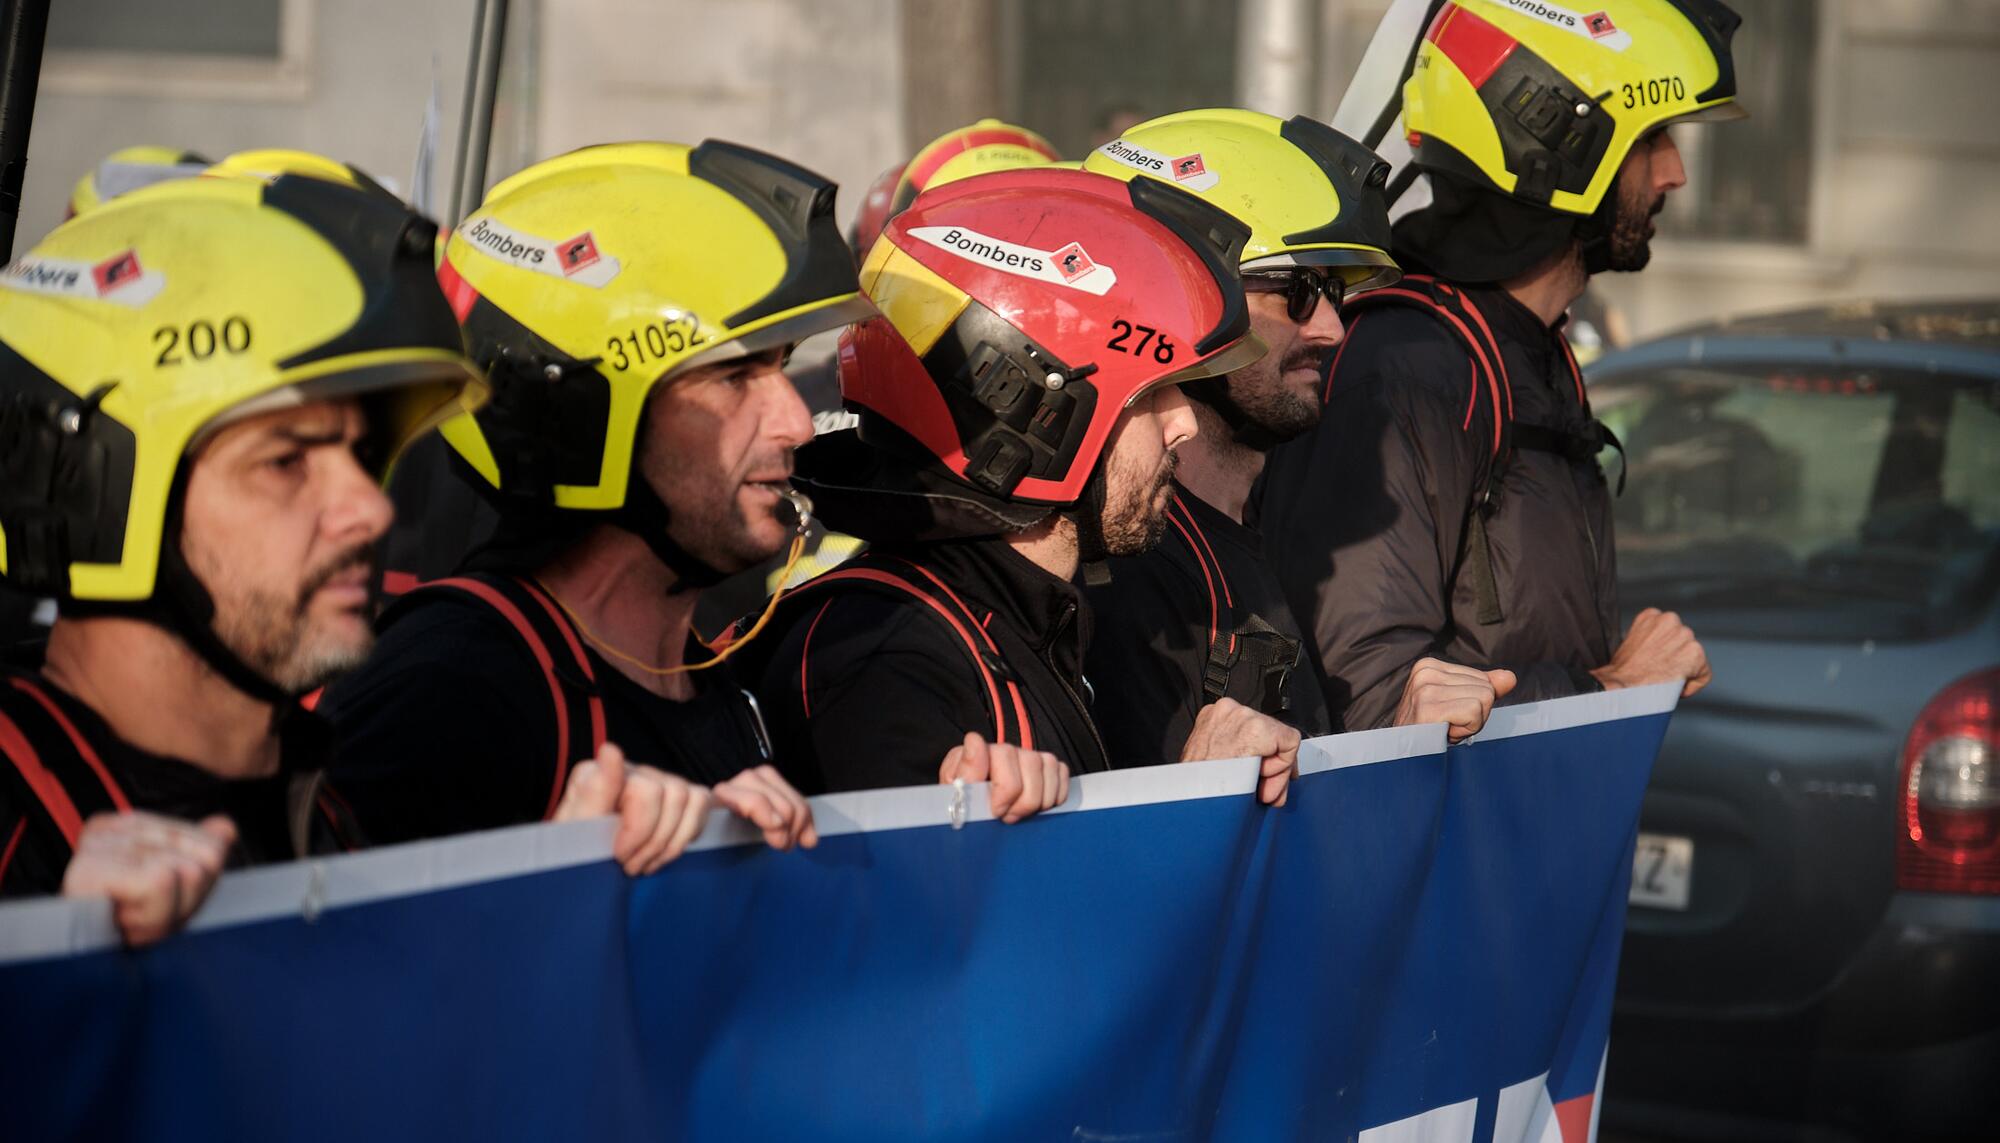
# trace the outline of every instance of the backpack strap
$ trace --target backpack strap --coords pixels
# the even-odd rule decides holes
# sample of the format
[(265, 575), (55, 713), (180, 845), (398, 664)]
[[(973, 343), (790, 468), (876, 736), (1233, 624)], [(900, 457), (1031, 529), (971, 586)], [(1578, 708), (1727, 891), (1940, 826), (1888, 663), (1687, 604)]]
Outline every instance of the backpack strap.
[[(1199, 525), (1176, 492), (1170, 503), (1167, 518), (1170, 525), (1178, 532), (1200, 568), (1207, 590), (1209, 606), (1208, 650), (1204, 660), (1203, 675), (1204, 703), (1214, 703), (1227, 693), (1230, 675), (1237, 658), (1237, 641), (1233, 616), (1233, 598), (1221, 566)], [(1222, 613), (1225, 607), (1230, 609), (1228, 617)]]
[(1558, 338), (1571, 373), (1580, 407), (1586, 420), (1585, 428), (1580, 432), (1528, 424), (1514, 425), (1514, 447), (1553, 453), (1577, 464), (1591, 463), (1606, 446), (1617, 451), (1621, 459), (1616, 495), (1623, 495), (1629, 468), (1624, 462), (1625, 454), (1622, 443), (1608, 425), (1592, 416), (1580, 369), (1566, 338)]
[(34, 797), (44, 813), (73, 851), (89, 816), (103, 811), (131, 811), (131, 802), (95, 750), (37, 678), (7, 672), (2, 685), (29, 698), (26, 704), (15, 703), (13, 716), (0, 702), (0, 751)]
[(1484, 625), (1498, 624), (1504, 618), (1492, 562), (1485, 521), (1497, 507), (1497, 495), (1518, 426), (1514, 425), (1511, 381), (1491, 326), (1473, 301), (1456, 288), (1429, 275), (1407, 275), (1394, 286), (1367, 291), (1349, 303), (1349, 309), (1358, 312), (1389, 306), (1410, 306), (1431, 314), (1463, 344), (1470, 360), (1470, 392), (1463, 427), (1469, 431), (1482, 390), (1492, 406), (1493, 426), (1486, 479), (1474, 493), (1463, 531), (1457, 566), (1468, 576), (1474, 596), (1476, 621)]
[(1428, 275), (1412, 274), (1389, 286), (1360, 293), (1347, 304), (1347, 310), (1357, 316), (1389, 305), (1414, 307), (1432, 315), (1464, 346), (1472, 363), (1471, 387), (1463, 426), (1468, 430), (1483, 390), (1493, 410), (1493, 429), (1488, 456), (1497, 464), (1503, 461), (1508, 445), (1508, 433), (1513, 417), (1512, 388), (1501, 352), (1489, 324), (1473, 302), (1457, 288)]
[[(792, 590), (790, 599), (840, 586), (872, 588), (916, 599), (927, 611), (945, 624), (963, 645), (982, 683), (996, 744), (1017, 743), (1022, 749), (1033, 749), (1032, 728), (1021, 687), (1000, 656), (998, 646), (964, 601), (932, 571), (910, 561), (894, 560), (903, 567), (888, 566), (890, 557), (862, 557), (821, 575)], [(815, 615), (801, 655), (801, 701), (809, 704), (806, 685), (811, 634), (825, 611), (824, 605)], [(1001, 701), (1003, 688), (1009, 701)]]
[(383, 614), (381, 625), (385, 628), (408, 609), (447, 597), (470, 602), (505, 623), (527, 649), (543, 674), (555, 720), (554, 771), (543, 819), (553, 816), (574, 762), (595, 757), (606, 738), (604, 705), (593, 669), (575, 627), (542, 587), (526, 577), (476, 574), (431, 581), (401, 595)]

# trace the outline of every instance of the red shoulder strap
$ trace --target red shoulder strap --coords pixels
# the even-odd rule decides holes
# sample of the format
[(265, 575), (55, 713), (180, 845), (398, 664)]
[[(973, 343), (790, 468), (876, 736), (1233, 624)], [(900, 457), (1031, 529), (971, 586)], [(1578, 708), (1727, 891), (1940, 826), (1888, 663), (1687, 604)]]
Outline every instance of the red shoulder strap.
[(1393, 286), (1366, 291), (1349, 302), (1351, 312), (1391, 305), (1410, 305), (1430, 313), (1459, 338), (1472, 360), (1474, 377), (1464, 423), (1469, 428), (1479, 394), (1479, 384), (1482, 377), (1495, 414), (1490, 454), (1497, 458), (1505, 449), (1505, 426), (1512, 416), (1511, 385), (1497, 344), (1482, 314), (1468, 297), (1448, 284), (1424, 275), (1409, 275)]
[[(526, 611), (502, 588), (477, 577), (461, 576), (432, 581), (403, 597), (411, 600), (425, 592), (449, 591), (468, 596), (490, 608), (513, 628), (542, 670), (556, 720), (554, 778), (543, 818), (553, 816), (567, 781), (573, 754), (584, 745), (572, 741), (571, 697), (557, 671), (550, 643)], [(589, 754), (593, 757), (605, 738), (603, 703), (595, 687), (595, 676), (575, 631), (543, 591), (523, 579), (509, 579), (505, 584), (542, 608), (589, 686), (585, 698)]]
[[(943, 620), (965, 645), (969, 655), (984, 684), (994, 722), (996, 744), (1006, 744), (1009, 740), (1001, 692), (1002, 684), (980, 653), (981, 642), (997, 656), (999, 650), (989, 634), (976, 622), (962, 600), (934, 574), (916, 564), (909, 565), (939, 588), (955, 609), (909, 579), (887, 570), (850, 564), (824, 574), (793, 590), (793, 595), (839, 582), (862, 582), (887, 587), (917, 599)], [(1010, 679), (1004, 681), (1019, 732), (1020, 747), (1032, 750), (1033, 738), (1025, 702), (1017, 684)], [(806, 669), (802, 661), (801, 673), (802, 695)]]
[[(0, 754), (6, 754), (73, 850), (78, 841), (85, 816), (68, 786), (49, 766), (25, 729), (0, 710)], [(121, 813), (133, 809), (129, 799), (105, 766), (97, 752), (40, 684), (19, 675), (6, 680), (13, 688), (32, 699), (67, 740), (70, 749), (94, 776), (110, 805)], [(44, 750), (51, 744), (44, 738)]]

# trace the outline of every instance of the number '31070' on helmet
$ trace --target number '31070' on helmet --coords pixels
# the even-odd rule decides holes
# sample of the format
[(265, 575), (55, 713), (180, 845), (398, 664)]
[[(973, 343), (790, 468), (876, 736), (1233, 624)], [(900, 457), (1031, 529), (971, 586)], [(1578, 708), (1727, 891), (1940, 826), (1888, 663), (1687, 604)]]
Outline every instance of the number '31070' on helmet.
[(1548, 0), (1460, 0), (1445, 4), (1426, 31), (1404, 90), (1404, 121), (1419, 166), (1562, 212), (1589, 216), (1603, 200), (1631, 146), (1651, 131), (1680, 121), (1742, 118), (1730, 44), (1741, 17), (1719, 0), (1593, 0), (1579, 10)]

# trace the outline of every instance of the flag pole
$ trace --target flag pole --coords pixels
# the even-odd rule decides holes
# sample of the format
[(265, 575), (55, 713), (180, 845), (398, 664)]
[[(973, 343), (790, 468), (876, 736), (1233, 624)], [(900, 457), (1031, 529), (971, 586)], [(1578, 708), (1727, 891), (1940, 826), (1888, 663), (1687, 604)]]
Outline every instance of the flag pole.
[(50, 0), (4, 0), (4, 8), (0, 8), (0, 257), (11, 260), (22, 195), (29, 142), (47, 27)]

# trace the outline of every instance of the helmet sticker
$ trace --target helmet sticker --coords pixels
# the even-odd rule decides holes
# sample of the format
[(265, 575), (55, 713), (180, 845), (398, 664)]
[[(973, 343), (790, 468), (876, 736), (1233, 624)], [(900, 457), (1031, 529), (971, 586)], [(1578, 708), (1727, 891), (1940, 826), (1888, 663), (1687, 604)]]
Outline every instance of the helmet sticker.
[(513, 230), (486, 217), (459, 231), (475, 249), (493, 259), (522, 269), (599, 288), (612, 281), (623, 267), (619, 259), (600, 252), (590, 231), (557, 242)]
[(25, 292), (55, 296), (110, 301), (136, 309), (142, 307), (159, 294), (166, 284), (165, 274), (143, 268), (135, 250), (129, 249), (97, 263), (42, 257), (22, 257), (0, 273), (0, 285)]
[(1172, 166), (1173, 179), (1184, 185), (1191, 185), (1203, 179), (1200, 189), (1215, 185), (1217, 178), (1209, 175), (1201, 154), (1197, 153), (1173, 159)]
[(1094, 262), (1078, 242), (1071, 242), (1052, 252), (1012, 243), (961, 227), (929, 226), (912, 228), (908, 233), (913, 238), (976, 264), (1011, 274), (1104, 296), (1118, 280), (1112, 267)]
[(1207, 190), (1219, 184), (1219, 174), (1208, 170), (1199, 152), (1175, 158), (1122, 139), (1115, 139), (1097, 148), (1097, 152), (1122, 165), (1141, 172), (1171, 179), (1192, 192)]
[(1615, 51), (1623, 52), (1633, 43), (1630, 34), (1616, 28), (1606, 13), (1600, 11), (1586, 16), (1545, 0), (1500, 0), (1509, 8), (1519, 14), (1535, 19), (1593, 41)]

